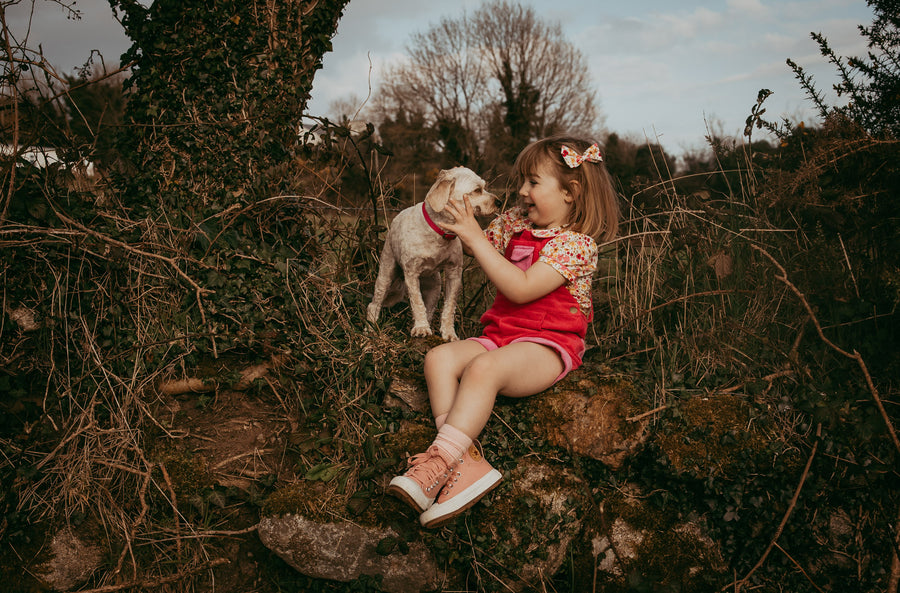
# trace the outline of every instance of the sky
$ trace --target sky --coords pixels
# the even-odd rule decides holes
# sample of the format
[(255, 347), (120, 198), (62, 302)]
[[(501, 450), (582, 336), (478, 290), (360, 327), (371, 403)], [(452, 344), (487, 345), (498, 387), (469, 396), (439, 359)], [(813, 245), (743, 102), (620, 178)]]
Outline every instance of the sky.
[[(650, 139), (676, 155), (704, 148), (707, 132), (739, 137), (760, 89), (767, 88), (775, 93), (765, 102), (767, 119), (817, 122), (815, 111), (785, 61), (788, 57), (805, 68), (830, 100), (837, 101), (830, 87), (837, 81), (835, 68), (823, 59), (809, 33), (821, 32), (839, 56), (865, 56), (866, 46), (857, 26), (872, 24), (873, 13), (864, 0), (631, 0), (518, 0), (549, 24), (560, 23), (564, 36), (585, 54), (605, 129), (640, 142)], [(414, 33), (424, 33), (443, 18), (456, 18), (479, 9), (483, 0), (459, 0), (453, 3), (433, 0), (350, 0), (321, 70), (316, 74), (308, 114), (330, 116), (334, 102), (356, 98), (360, 103), (377, 88), (387, 66), (405, 60), (405, 50)], [(7, 22), (17, 40), (42, 49), (46, 59), (62, 73), (74, 72), (98, 49), (107, 64), (115, 63), (130, 44), (105, 0), (77, 0), (78, 19), (74, 19), (55, 2), (36, 0), (30, 31), (27, 27), (31, 0), (7, 8)]]

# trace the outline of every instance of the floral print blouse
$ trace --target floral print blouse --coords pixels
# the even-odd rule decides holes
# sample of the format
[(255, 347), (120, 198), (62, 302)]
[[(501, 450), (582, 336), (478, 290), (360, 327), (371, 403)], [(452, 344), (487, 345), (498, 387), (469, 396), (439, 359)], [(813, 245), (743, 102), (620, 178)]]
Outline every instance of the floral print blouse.
[(567, 288), (578, 304), (581, 311), (585, 316), (590, 317), (592, 309), (591, 288), (593, 275), (598, 266), (598, 248), (596, 243), (590, 236), (563, 228), (543, 229), (536, 229), (528, 218), (525, 209), (521, 207), (513, 207), (495, 218), (485, 230), (485, 235), (498, 251), (504, 253), (507, 245), (513, 236), (525, 230), (530, 230), (535, 237), (540, 238), (554, 237), (541, 250), (538, 261), (548, 264), (565, 278)]

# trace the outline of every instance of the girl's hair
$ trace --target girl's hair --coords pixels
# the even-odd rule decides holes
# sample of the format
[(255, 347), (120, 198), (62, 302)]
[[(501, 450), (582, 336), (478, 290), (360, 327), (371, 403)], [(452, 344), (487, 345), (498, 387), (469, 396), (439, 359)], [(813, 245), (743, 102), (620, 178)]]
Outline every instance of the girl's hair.
[(570, 168), (561, 156), (563, 145), (582, 154), (595, 142), (573, 137), (560, 135), (539, 140), (527, 146), (518, 156), (515, 162), (515, 170), (520, 178), (520, 184), (524, 178), (537, 174), (542, 167), (547, 166), (559, 182), (561, 187), (575, 197), (569, 221), (569, 229), (591, 236), (599, 242), (607, 242), (613, 240), (617, 234), (619, 218), (618, 198), (604, 162), (590, 162), (586, 160), (576, 167)]

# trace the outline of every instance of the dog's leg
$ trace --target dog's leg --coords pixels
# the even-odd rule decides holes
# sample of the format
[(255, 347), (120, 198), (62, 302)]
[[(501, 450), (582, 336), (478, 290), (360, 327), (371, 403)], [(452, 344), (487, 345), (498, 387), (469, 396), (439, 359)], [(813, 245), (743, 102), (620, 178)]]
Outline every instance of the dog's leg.
[(373, 292), (373, 298), (367, 309), (367, 320), (373, 324), (377, 322), (383, 302), (393, 279), (396, 265), (390, 241), (386, 241), (381, 253), (379, 263), (379, 269)]
[(440, 297), (442, 286), (442, 277), (440, 271), (436, 271), (426, 276), (420, 276), (420, 288), (425, 305), (427, 322), (430, 325)]
[(406, 285), (408, 298), (414, 323), (411, 332), (411, 336), (416, 337), (422, 337), (430, 335), (433, 333), (426, 317), (426, 307), (421, 294), (420, 287), (420, 283), (418, 275), (411, 270), (404, 269), (404, 278)]
[(444, 303), (441, 316), (440, 329), (442, 338), (446, 341), (455, 341), (459, 339), (455, 331), (454, 325), (456, 302), (461, 289), (462, 277), (462, 270), (460, 266), (447, 266), (444, 272)]

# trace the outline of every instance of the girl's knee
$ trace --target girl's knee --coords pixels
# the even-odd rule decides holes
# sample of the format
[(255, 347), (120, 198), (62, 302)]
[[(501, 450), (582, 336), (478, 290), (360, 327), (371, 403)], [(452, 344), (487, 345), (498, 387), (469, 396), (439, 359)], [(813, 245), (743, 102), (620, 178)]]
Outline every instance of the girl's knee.
[(439, 345), (426, 352), (424, 359), (424, 363), (426, 371), (427, 372), (429, 368), (441, 368), (445, 366), (449, 358), (445, 348), (442, 347), (445, 345)]
[(437, 346), (426, 352), (424, 359), (424, 368), (426, 376), (452, 372), (460, 366), (457, 360), (458, 356), (450, 346), (454, 343), (451, 342)]
[(486, 352), (471, 359), (463, 370), (463, 374), (473, 378), (483, 379), (491, 376), (494, 365), (488, 352)]

